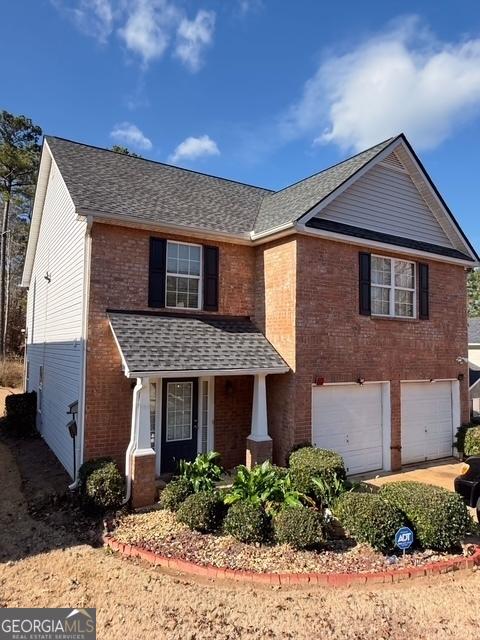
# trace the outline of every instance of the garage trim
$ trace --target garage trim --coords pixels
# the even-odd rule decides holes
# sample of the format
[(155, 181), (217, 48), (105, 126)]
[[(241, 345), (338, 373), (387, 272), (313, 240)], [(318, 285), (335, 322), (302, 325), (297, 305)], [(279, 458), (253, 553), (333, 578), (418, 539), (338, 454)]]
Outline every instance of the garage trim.
[[(364, 385), (381, 384), (381, 396), (382, 436), (382, 471), (391, 471), (391, 398), (390, 381), (378, 380), (371, 380), (361, 383)], [(312, 384), (311, 405), (311, 437), (313, 442), (313, 393), (314, 389), (321, 387), (358, 385), (359, 383), (355, 380), (343, 382), (327, 382), (322, 385)]]

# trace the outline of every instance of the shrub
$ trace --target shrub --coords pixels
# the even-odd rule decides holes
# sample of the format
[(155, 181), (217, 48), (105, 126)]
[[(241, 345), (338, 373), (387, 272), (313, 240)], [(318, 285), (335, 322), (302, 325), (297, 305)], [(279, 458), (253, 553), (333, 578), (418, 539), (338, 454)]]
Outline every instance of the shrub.
[(185, 501), (187, 497), (193, 493), (191, 485), (185, 478), (176, 478), (167, 484), (160, 494), (159, 503), (160, 507), (172, 511), (177, 511), (181, 504)]
[(109, 463), (114, 463), (113, 458), (109, 457), (100, 457), (85, 461), (80, 467), (78, 471), (78, 476), (80, 489), (81, 493), (85, 493), (86, 487), (86, 483), (90, 475), (96, 470), (101, 468)]
[(317, 477), (326, 481), (345, 480), (346, 474), (343, 459), (338, 453), (328, 450), (311, 447), (305, 447), (293, 452), (290, 457), (290, 473), (294, 488), (304, 494), (314, 497), (321, 502), (324, 493), (313, 483), (313, 479)]
[(124, 491), (124, 483), (123, 478), (118, 468), (114, 462), (107, 462), (90, 473), (86, 481), (85, 490), (85, 495), (90, 504), (98, 510), (103, 511), (118, 508), (122, 503)]
[(0, 360), (0, 386), (14, 388), (19, 388), (23, 386), (24, 365), (21, 358), (17, 357), (11, 357), (11, 358)]
[(231, 505), (224, 520), (224, 531), (242, 542), (249, 543), (258, 543), (262, 542), (268, 537), (269, 531), (269, 521), (267, 516), (263, 507), (246, 501), (238, 501)]
[(440, 550), (447, 550), (459, 544), (463, 536), (470, 531), (472, 523), (466, 507), (460, 496), (444, 488), (422, 483), (402, 481), (390, 483), (383, 486), (380, 491), (380, 496), (386, 501), (404, 513), (414, 530), (417, 543), (422, 547)]
[(177, 520), (182, 523), (187, 525), (190, 529), (199, 531), (203, 533), (211, 532), (216, 530), (220, 524), (223, 513), (223, 505), (217, 493), (203, 491), (189, 495), (177, 511)]
[(290, 458), (292, 454), (296, 451), (300, 449), (312, 447), (312, 443), (309, 441), (304, 441), (295, 444), (289, 449), (285, 457), (285, 460), (287, 467), (290, 465)]
[(359, 542), (366, 542), (379, 551), (388, 552), (394, 548), (395, 535), (397, 531), (405, 522), (405, 517), (399, 509), (383, 500), (378, 494), (368, 493), (356, 493), (350, 492), (342, 495), (336, 503), (334, 509), (335, 515), (342, 525), (351, 536)]
[(296, 506), (301, 506), (302, 495), (293, 487), (289, 474), (281, 471), (279, 467), (274, 467), (269, 461), (265, 461), (262, 465), (257, 465), (249, 471), (244, 465), (239, 465), (231, 490), (224, 496), (224, 503), (228, 505), (243, 500), (257, 506), (263, 506), (268, 514), (274, 513), (285, 505)]
[(323, 541), (322, 528), (322, 519), (319, 513), (315, 510), (304, 507), (285, 507), (274, 517), (273, 522), (274, 535), (277, 542), (281, 544), (289, 544), (296, 549), (304, 549), (316, 546)]
[(205, 491), (209, 491), (213, 490), (214, 485), (220, 478), (223, 470), (219, 464), (220, 454), (216, 452), (212, 451), (207, 453), (198, 455), (193, 462), (181, 460), (179, 464), (179, 477), (184, 479), (190, 483), (193, 492)]
[(34, 435), (36, 432), (37, 395), (35, 391), (29, 393), (11, 394), (6, 396), (5, 403), (7, 423), (8, 427), (13, 431), (15, 435), (24, 436)]
[(465, 456), (476, 456), (480, 455), (480, 426), (476, 426), (470, 428), (466, 431), (464, 443), (464, 452)]

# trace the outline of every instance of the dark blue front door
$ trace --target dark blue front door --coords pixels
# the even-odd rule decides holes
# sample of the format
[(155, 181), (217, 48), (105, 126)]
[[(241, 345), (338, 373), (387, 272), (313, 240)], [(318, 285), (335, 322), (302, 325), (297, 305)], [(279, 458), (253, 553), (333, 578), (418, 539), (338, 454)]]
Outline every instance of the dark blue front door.
[(180, 459), (193, 460), (197, 455), (198, 407), (198, 378), (191, 379), (164, 379), (162, 390), (162, 430), (161, 453), (161, 473), (176, 472)]

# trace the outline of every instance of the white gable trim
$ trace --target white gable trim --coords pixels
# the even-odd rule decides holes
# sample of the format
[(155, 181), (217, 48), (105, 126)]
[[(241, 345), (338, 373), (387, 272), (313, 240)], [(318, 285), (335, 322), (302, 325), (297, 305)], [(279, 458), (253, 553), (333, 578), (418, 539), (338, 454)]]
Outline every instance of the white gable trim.
[[(331, 203), (371, 169), (378, 164), (382, 163), (384, 159), (399, 147), (408, 154), (409, 159), (416, 167), (421, 175), (424, 182), (443, 215), (441, 222), (437, 213), (425, 203), (449, 238), (452, 242), (453, 247), (466, 252), (477, 264), (477, 258), (465, 240), (449, 212), (432, 187), (425, 174), (425, 170), (419, 164), (402, 137), (397, 137), (384, 149), (374, 157), (352, 176), (297, 221), (296, 226), (299, 231), (304, 231), (308, 222), (315, 217)], [(375, 243), (370, 241), (360, 243), (375, 246), (384, 243)], [(464, 263), (452, 258), (444, 258), (444, 260)], [(435, 255), (425, 252), (417, 252), (430, 256)], [(338, 235), (326, 231), (330, 236)], [(344, 239), (349, 236), (340, 235)], [(467, 262), (470, 266), (474, 266), (471, 262)], [(356, 237), (355, 244), (359, 243)], [(408, 172), (414, 183), (413, 177)], [(384, 245), (391, 248), (392, 245)]]

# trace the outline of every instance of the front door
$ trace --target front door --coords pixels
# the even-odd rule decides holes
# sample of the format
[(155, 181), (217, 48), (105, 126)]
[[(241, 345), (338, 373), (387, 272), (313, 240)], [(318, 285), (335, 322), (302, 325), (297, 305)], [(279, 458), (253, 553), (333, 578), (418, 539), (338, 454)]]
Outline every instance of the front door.
[(161, 473), (176, 472), (180, 459), (193, 460), (197, 455), (198, 403), (198, 379), (192, 379), (164, 379), (162, 393), (162, 431), (161, 454)]

